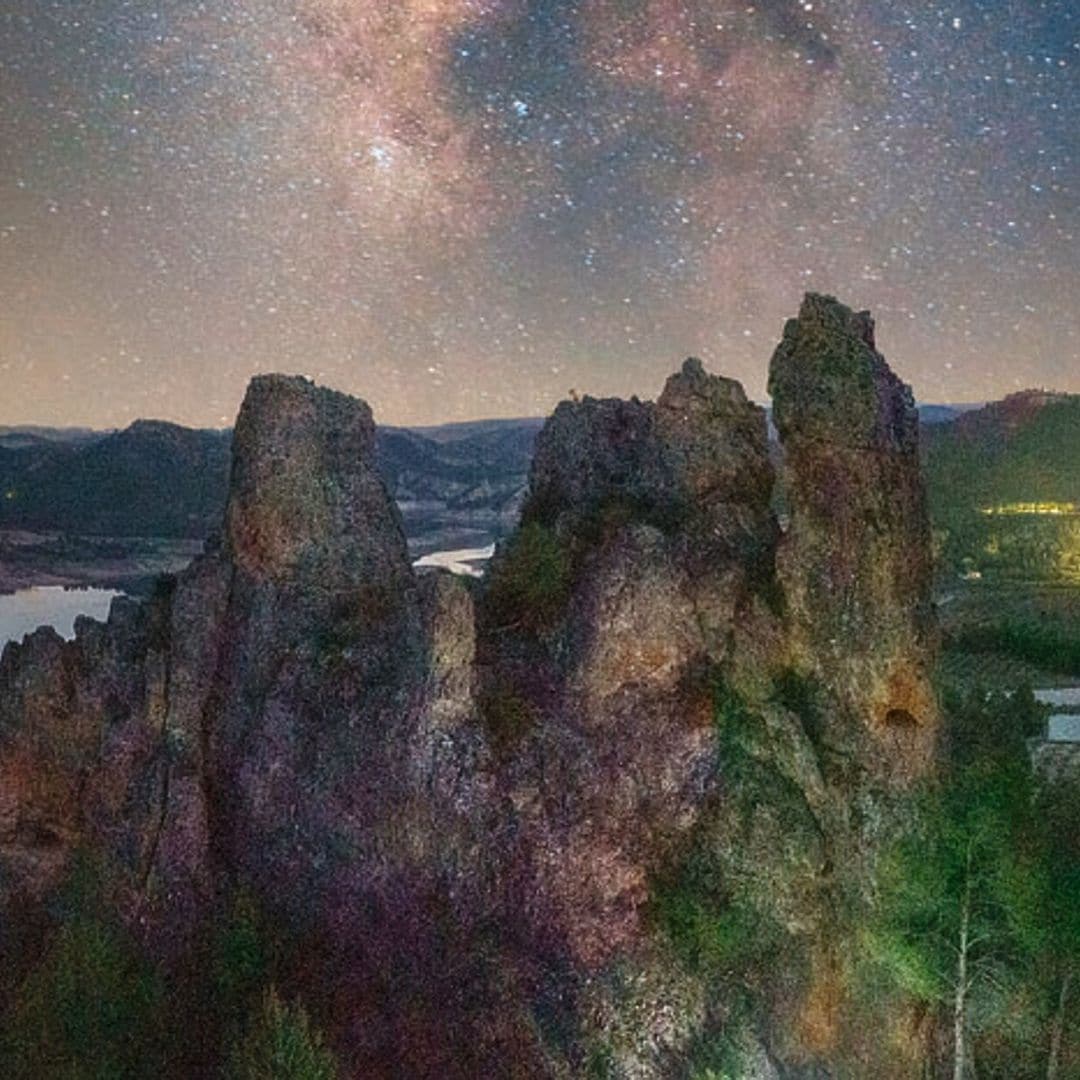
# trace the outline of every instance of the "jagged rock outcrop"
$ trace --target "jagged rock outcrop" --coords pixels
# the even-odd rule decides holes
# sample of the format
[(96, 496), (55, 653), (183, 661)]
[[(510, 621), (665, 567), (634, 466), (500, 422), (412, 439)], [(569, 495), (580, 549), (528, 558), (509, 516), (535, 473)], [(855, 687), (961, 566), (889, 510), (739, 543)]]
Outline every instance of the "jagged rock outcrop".
[[(680, 835), (692, 825), (709, 787), (713, 757), (711, 706), (703, 672), (726, 655), (739, 614), (757, 604), (756, 589), (768, 575), (777, 532), (769, 507), (772, 480), (763, 410), (748, 401), (737, 383), (706, 374), (697, 360), (688, 360), (655, 403), (590, 398), (561, 404), (538, 439), (520, 537), (496, 560), (480, 614), (481, 708), (490, 727), (506, 726), (510, 713), (525, 730), (517, 734), (502, 774), (519, 817), (517, 849), (509, 857), (538, 948), (561, 950), (571, 963), (593, 972), (644, 938), (650, 874)], [(547, 581), (535, 581), (529, 563), (536, 557), (555, 566)]]
[(772, 484), (772, 466), (768, 459), (764, 411), (748, 401), (741, 386), (735, 381), (707, 374), (698, 360), (691, 358), (669, 379), (657, 403), (590, 398), (562, 402), (538, 436), (523, 521), (582, 518), (616, 502), (642, 518), (672, 527), (688, 523), (707, 528), (728, 529), (733, 506), (767, 511)]
[[(324, 883), (330, 877), (323, 864), (336, 829), (359, 813), (378, 773), (397, 774), (392, 736), (413, 714), (426, 677), (419, 602), (396, 509), (374, 469), (374, 425), (366, 405), (298, 379), (275, 377), (253, 379), (238, 421), (224, 544), (196, 561), (160, 599), (142, 609), (126, 601), (115, 605), (107, 627), (84, 624), (71, 644), (44, 632), (6, 653), (4, 736), (17, 745), (28, 739), (46, 756), (62, 754), (60, 774), (78, 787), (68, 793), (63, 835), (74, 839), (92, 811), (91, 796), (102, 775), (118, 770), (117, 783), (148, 817), (136, 843), (109, 844), (130, 870), (139, 893), (165, 901), (162, 918), (176, 920), (179, 895), (205, 892), (215, 872), (252, 877), (284, 901), (291, 895), (310, 909), (313, 866)], [(284, 874), (298, 884), (293, 894), (275, 887)]]
[(918, 455), (918, 419), (910, 389), (893, 374), (876, 347), (869, 312), (854, 313), (832, 298), (809, 294), (795, 319), (789, 321), (771, 363), (769, 387), (785, 456), (785, 487), (791, 518), (780, 556), (780, 576), (788, 601), (792, 639), (800, 667), (823, 681), (841, 707), (821, 734), (828, 751), (883, 782), (905, 782), (924, 773), (935, 754), (939, 723), (929, 670), (935, 647), (931, 597), (932, 575), (929, 523)]
[(783, 454), (783, 493), (790, 516), (776, 558), (777, 582), (784, 598), (788, 668), (766, 707), (754, 707), (766, 731), (779, 703), (800, 719), (803, 737), (774, 743), (773, 762), (795, 784), (812, 814), (801, 815), (809, 863), (790, 850), (763, 877), (777, 901), (773, 913), (800, 928), (805, 968), (802, 986), (786, 1005), (784, 1055), (790, 1060), (845, 1061), (856, 1073), (905, 1076), (917, 1069), (925, 1035), (909, 1017), (890, 1017), (888, 1037), (869, 1043), (858, 1015), (847, 962), (873, 890), (877, 854), (906, 817), (904, 792), (936, 766), (940, 718), (930, 676), (936, 650), (929, 526), (919, 462), (917, 415), (910, 390), (895, 376), (875, 346), (871, 315), (853, 312), (830, 297), (807, 294), (797, 318), (789, 321), (771, 361), (769, 387)]
[[(702, 1038), (720, 1033), (758, 1076), (777, 1076), (780, 1063), (817, 1068), (839, 1053), (833, 1015), (844, 994), (826, 979), (842, 859), (874, 838), (852, 825), (851, 804), (908, 782), (932, 761), (935, 714), (924, 674), (934, 646), (923, 575), (927, 553), (908, 396), (873, 348), (867, 321), (828, 300), (810, 296), (774, 358), (773, 377), (792, 515), (783, 538), (771, 509), (774, 479), (763, 412), (733, 383), (688, 360), (655, 402), (586, 399), (561, 404), (539, 437), (522, 522), (479, 588), (441, 573), (414, 575), (396, 510), (375, 469), (374, 423), (366, 405), (294, 377), (266, 376), (252, 381), (237, 424), (224, 537), (145, 606), (118, 601), (106, 626), (84, 622), (70, 644), (44, 630), (5, 652), (0, 667), (0, 911), (43, 906), (79, 844), (107, 853), (116, 903), (156, 957), (181, 965), (224, 895), (243, 885), (296, 950), (282, 970), (310, 997), (352, 1075), (578, 1077), (607, 1061), (618, 1076), (669, 1077), (687, 1068)], [(758, 1014), (743, 1015), (672, 935), (701, 901), (727, 912), (752, 911), (785, 951), (779, 970), (760, 975)]]
[[(164, 853), (159, 849), (163, 818), (181, 804), (182, 787), (169, 788), (175, 747), (164, 728), (170, 689), (170, 591), (165, 587), (146, 603), (117, 598), (105, 624), (79, 618), (70, 643), (46, 628), (5, 649), (0, 665), (0, 838), (0, 922), (7, 930), (19, 924), (12, 912), (45, 912), (80, 852), (104, 861), (109, 899), (139, 933), (150, 929), (145, 922), (150, 871)], [(193, 863), (180, 874), (178, 862), (170, 867), (170, 876), (185, 883), (153, 941), (155, 954), (172, 959), (191, 943), (190, 894), (193, 873), (204, 897), (207, 886), (200, 844)], [(17, 970), (38, 951), (46, 920), (28, 921), (34, 932), (18, 941), (0, 940), (8, 968)]]
[(264, 376), (251, 382), (235, 431), (233, 469), (222, 556), (230, 572), (221, 649), (202, 714), (209, 765), (208, 787), (215, 853), (228, 869), (264, 882), (266, 890), (284, 874), (297, 883), (295, 899), (309, 909), (333, 872), (326, 863), (331, 839), (343, 824), (368, 813), (369, 785), (380, 771), (395, 775), (391, 730), (403, 732), (423, 679), (419, 607), (400, 520), (374, 466), (374, 424), (366, 404), (297, 379)]

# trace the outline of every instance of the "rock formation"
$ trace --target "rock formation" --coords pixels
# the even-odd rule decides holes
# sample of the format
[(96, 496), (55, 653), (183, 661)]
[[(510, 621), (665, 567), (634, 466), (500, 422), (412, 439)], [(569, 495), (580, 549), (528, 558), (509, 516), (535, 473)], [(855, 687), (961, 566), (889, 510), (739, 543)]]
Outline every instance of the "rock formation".
[[(478, 652), (482, 719), (498, 733), (515, 711), (521, 718), (501, 771), (518, 812), (518, 848), (509, 861), (520, 874), (528, 926), (545, 948), (557, 947), (585, 970), (596, 971), (643, 936), (650, 870), (696, 818), (713, 771), (711, 704), (703, 682), (707, 669), (725, 656), (740, 613), (753, 607), (757, 585), (768, 572), (777, 533), (768, 505), (772, 484), (764, 411), (748, 402), (738, 384), (705, 374), (698, 360), (689, 360), (655, 404), (611, 399), (562, 402), (539, 438), (519, 537), (495, 563), (480, 612)], [(535, 577), (536, 560), (555, 565), (546, 581)]]
[[(242, 887), (292, 947), (278, 974), (307, 996), (351, 1075), (578, 1077), (608, 1066), (616, 1076), (669, 1077), (686, 1068), (706, 1035), (738, 1046), (753, 1076), (775, 1076), (778, 1063), (816, 1068), (848, 1055), (834, 1017), (843, 979), (827, 980), (837, 892), (873, 871), (869, 855), (846, 877), (834, 864), (870, 839), (848, 811), (884, 801), (932, 764), (936, 717), (925, 674), (933, 652), (925, 530), (909, 396), (873, 349), (868, 320), (825, 298), (809, 297), (775, 355), (772, 375), (792, 519), (782, 538), (775, 517), (765, 414), (733, 383), (688, 360), (655, 403), (589, 399), (561, 404), (540, 435), (521, 524), (479, 589), (444, 574), (413, 575), (397, 513), (375, 469), (374, 428), (367, 405), (291, 377), (254, 379), (237, 422), (224, 538), (146, 605), (118, 601), (104, 627), (83, 620), (70, 644), (45, 630), (6, 650), (0, 665), (0, 911), (42, 912), (80, 846), (106, 854), (114, 902), (152, 955), (173, 972), (189, 967), (226, 897)], [(757, 1012), (743, 1016), (724, 997), (724, 974), (680, 941), (702, 901), (730, 916), (749, 910), (786, 951), (781, 971), (761, 973)], [(0, 944), (13, 961), (26, 942), (9, 933)]]
[(821, 736), (829, 751), (879, 779), (905, 781), (925, 771), (935, 752), (939, 721), (928, 673), (934, 651), (931, 585), (930, 531), (918, 454), (918, 420), (911, 392), (890, 370), (874, 344), (873, 323), (868, 312), (854, 313), (833, 299), (810, 294), (796, 319), (789, 321), (771, 363), (769, 387), (774, 403), (774, 418), (785, 451), (785, 490), (790, 508), (790, 523), (780, 557), (780, 575), (788, 600), (793, 646), (800, 666), (826, 684), (840, 707)]

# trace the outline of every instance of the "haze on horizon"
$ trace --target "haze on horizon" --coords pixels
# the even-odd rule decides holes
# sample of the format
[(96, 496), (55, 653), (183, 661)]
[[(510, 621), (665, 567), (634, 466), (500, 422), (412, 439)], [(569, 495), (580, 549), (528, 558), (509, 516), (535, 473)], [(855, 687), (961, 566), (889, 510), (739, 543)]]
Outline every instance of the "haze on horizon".
[(297, 371), (368, 399), (382, 423), (415, 424), (544, 413), (568, 391), (653, 397), (684, 356), (694, 354), (762, 400), (768, 357), (805, 290), (824, 291), (876, 315), (880, 348), (923, 401), (981, 401), (1032, 385), (1080, 391), (1080, 262), (1076, 117), (1080, 103), (1080, 13), (1071, 1), (911, 4), (874, 0), (764, 0), (735, 4), (682, 0), (210, 0), (95, 0), (94, 4), (9, 0), (0, 20), (0, 422), (120, 427), (143, 415), (207, 427), (231, 424), (251, 373)]

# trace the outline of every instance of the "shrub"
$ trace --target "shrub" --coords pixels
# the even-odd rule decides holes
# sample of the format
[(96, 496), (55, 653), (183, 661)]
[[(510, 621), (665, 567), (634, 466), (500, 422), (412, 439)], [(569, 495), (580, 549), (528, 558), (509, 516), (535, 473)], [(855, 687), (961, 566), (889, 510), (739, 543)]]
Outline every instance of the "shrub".
[(506, 554), (493, 568), (489, 595), (498, 620), (505, 624), (521, 625), (536, 630), (549, 628), (562, 611), (569, 597), (572, 574), (572, 560), (569, 548), (552, 529), (537, 522), (531, 522), (523, 527), (512, 540)]
[(119, 1080), (160, 1075), (165, 1049), (164, 987), (160, 977), (119, 925), (103, 913), (93, 867), (84, 861), (78, 865), (64, 901), (70, 910), (38, 966), (30, 973), (19, 988), (3, 1024), (3, 1074), (17, 1080), (36, 1080), (46, 1077), (57, 1080)]
[(534, 727), (537, 719), (535, 707), (518, 692), (508, 685), (499, 683), (482, 694), (479, 703), (480, 713), (491, 741), (497, 751), (506, 753), (527, 737)]
[(333, 1055), (325, 1046), (320, 1033), (313, 1029), (304, 1008), (298, 1005), (290, 1006), (282, 1002), (274, 988), (265, 993), (244, 1037), (234, 1046), (227, 1075), (234, 1080), (336, 1080), (338, 1068)]
[(1030, 687), (1022, 686), (1009, 693), (974, 688), (963, 694), (956, 692), (946, 693), (944, 703), (947, 716), (946, 739), (949, 762), (954, 768), (965, 766), (976, 760), (1027, 761), (1023, 739), (1042, 733), (1049, 710), (1037, 701)]
[(655, 884), (652, 899), (655, 917), (684, 962), (692, 971), (712, 977), (736, 974), (753, 960), (766, 945), (768, 936), (760, 913), (726, 899), (720, 887), (719, 870), (700, 853), (689, 859), (667, 878)]
[(256, 903), (248, 892), (242, 890), (237, 893), (225, 918), (214, 930), (209, 973), (217, 1021), (222, 1025), (225, 1041), (233, 1039), (243, 1027), (243, 1022), (272, 976), (273, 960), (269, 934), (264, 926)]
[(616, 1069), (614, 1055), (610, 1047), (603, 1043), (592, 1046), (585, 1059), (584, 1072), (586, 1080), (611, 1080), (616, 1074)]
[(1062, 626), (1009, 619), (969, 629), (955, 636), (952, 642), (954, 646), (974, 652), (998, 652), (1051, 671), (1072, 676), (1080, 676), (1080, 635)]

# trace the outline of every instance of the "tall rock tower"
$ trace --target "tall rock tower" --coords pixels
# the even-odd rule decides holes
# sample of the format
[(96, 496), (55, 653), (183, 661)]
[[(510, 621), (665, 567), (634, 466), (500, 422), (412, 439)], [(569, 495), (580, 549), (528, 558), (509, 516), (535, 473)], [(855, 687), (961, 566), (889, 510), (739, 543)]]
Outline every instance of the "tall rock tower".
[(778, 571), (788, 599), (794, 657), (799, 666), (825, 683), (839, 708), (822, 734), (830, 755), (889, 785), (902, 785), (925, 772), (933, 759), (940, 721), (928, 673), (935, 646), (929, 526), (918, 456), (918, 419), (910, 389), (892, 371), (875, 347), (872, 320), (867, 312), (855, 313), (831, 297), (808, 293), (796, 319), (789, 320), (771, 362), (769, 386), (785, 460), (783, 477), (791, 517), (778, 557)]

